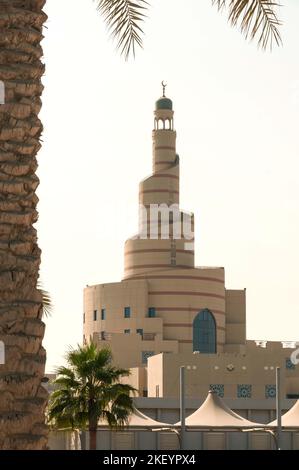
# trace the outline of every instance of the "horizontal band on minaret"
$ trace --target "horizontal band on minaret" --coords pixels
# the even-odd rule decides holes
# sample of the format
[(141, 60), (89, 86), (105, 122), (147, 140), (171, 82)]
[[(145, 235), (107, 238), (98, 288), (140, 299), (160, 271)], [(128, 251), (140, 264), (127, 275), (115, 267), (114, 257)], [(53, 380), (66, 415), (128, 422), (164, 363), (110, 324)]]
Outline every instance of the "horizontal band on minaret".
[(138, 269), (151, 268), (181, 268), (186, 269), (190, 268), (191, 270), (191, 267), (187, 265), (178, 265), (172, 266), (169, 264), (145, 264), (143, 265), (136, 265), (126, 266), (126, 270)]
[[(125, 251), (125, 256), (132, 254), (143, 253), (169, 253), (169, 248), (164, 248), (166, 249), (138, 249), (127, 251)], [(180, 249), (176, 249), (176, 253), (182, 253), (190, 255), (194, 255), (194, 251)]]
[(171, 146), (156, 146), (155, 145), (154, 150), (171, 150), (175, 151), (176, 149), (175, 147)]
[[(186, 313), (195, 312), (199, 312), (203, 307), (201, 306), (197, 308), (183, 307), (158, 307), (157, 305), (156, 309), (159, 313), (159, 311), (166, 312), (188, 312)], [(225, 316), (225, 312), (220, 310), (212, 309), (212, 311), (214, 314), (221, 315)]]
[(179, 180), (179, 176), (170, 174), (163, 174), (157, 173), (152, 175), (153, 178), (170, 178), (174, 179)]
[(133, 280), (136, 279), (159, 279), (163, 280), (164, 279), (168, 279), (191, 280), (195, 280), (213, 282), (219, 283), (223, 285), (224, 281), (223, 279), (205, 277), (201, 276), (201, 277), (197, 276), (179, 275), (162, 275), (157, 274), (153, 275), (150, 274), (146, 276), (138, 276), (130, 278)]
[(170, 193), (179, 194), (179, 191), (170, 189), (146, 189), (148, 190), (143, 190), (139, 191), (139, 194), (154, 193)]
[(194, 291), (195, 292), (189, 291), (152, 291), (147, 294), (152, 295), (169, 295), (184, 296), (188, 295), (189, 296), (199, 296), (217, 298), (224, 300), (225, 300), (225, 296), (220, 295), (211, 293), (198, 292)]

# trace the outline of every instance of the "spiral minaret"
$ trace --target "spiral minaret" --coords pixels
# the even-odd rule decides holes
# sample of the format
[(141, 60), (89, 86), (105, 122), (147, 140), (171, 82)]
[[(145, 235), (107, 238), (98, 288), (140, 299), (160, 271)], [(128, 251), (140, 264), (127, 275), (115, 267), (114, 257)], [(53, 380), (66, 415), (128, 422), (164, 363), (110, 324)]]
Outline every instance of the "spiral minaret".
[[(128, 279), (148, 272), (172, 268), (194, 268), (194, 257), (193, 240), (189, 234), (184, 233), (183, 222), (190, 226), (190, 235), (194, 230), (194, 220), (193, 215), (180, 210), (179, 205), (180, 186), (179, 175), (179, 157), (176, 151), (176, 132), (174, 128), (174, 114), (172, 101), (164, 95), (157, 100), (154, 113), (154, 128), (152, 132), (153, 148), (153, 174), (142, 181), (139, 186), (139, 233), (125, 242), (125, 249), (124, 278)], [(167, 219), (161, 215), (160, 209), (164, 208)], [(169, 215), (166, 213), (169, 208)]]
[[(222, 351), (226, 343), (226, 302), (231, 309), (236, 302), (231, 294), (225, 290), (224, 268), (220, 267), (194, 267), (194, 215), (180, 209), (180, 160), (176, 150), (176, 132), (174, 128), (174, 114), (172, 101), (166, 96), (163, 89), (163, 95), (155, 102), (154, 123), (152, 133), (152, 174), (139, 184), (139, 229), (137, 234), (125, 242), (124, 276), (121, 282), (106, 283), (86, 287), (84, 291), (84, 341), (92, 337), (100, 347), (109, 346), (113, 352), (115, 362), (123, 367), (142, 367), (146, 365), (148, 357), (163, 352), (171, 353), (199, 351), (203, 353), (214, 353)], [(228, 326), (228, 341), (231, 333), (233, 343), (242, 343), (243, 323)], [(244, 299), (243, 291), (239, 298)]]

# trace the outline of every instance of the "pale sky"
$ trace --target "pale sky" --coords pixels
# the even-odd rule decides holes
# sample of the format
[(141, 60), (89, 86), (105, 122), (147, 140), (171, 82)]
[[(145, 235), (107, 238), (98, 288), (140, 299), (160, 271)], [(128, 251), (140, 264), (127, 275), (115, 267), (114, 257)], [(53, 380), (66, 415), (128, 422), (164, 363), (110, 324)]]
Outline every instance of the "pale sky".
[(266, 54), (228, 25), (225, 16), (218, 13), (209, 0), (154, 0), (145, 27), (144, 51), (138, 51), (135, 61), (125, 62), (116, 51), (92, 0), (49, 0), (46, 10), (49, 18), (43, 44), (46, 67), (41, 118), (44, 124), (43, 147), (39, 154), (39, 242), (43, 251), (41, 275), (44, 286), (51, 294), (54, 305), (53, 317), (46, 319), (47, 328), (44, 344), (48, 353), (47, 373), (61, 363), (68, 345), (75, 345), (82, 340), (83, 289), (86, 285), (120, 281), (123, 273), (123, 242), (137, 232), (138, 182), (151, 173), (151, 137), (154, 103), (161, 94), (161, 79), (168, 81), (167, 94), (174, 102), (177, 145), (181, 167), (181, 208), (195, 212), (196, 234), (196, 264), (202, 266), (225, 266), (226, 288), (247, 288), (247, 335), (248, 339), (299, 340), (298, 270), (299, 266), (299, 189), (298, 178), (299, 76), (298, 33), (299, 5), (298, 0), (284, 0), (280, 15), (285, 22), (282, 31), (284, 46)]

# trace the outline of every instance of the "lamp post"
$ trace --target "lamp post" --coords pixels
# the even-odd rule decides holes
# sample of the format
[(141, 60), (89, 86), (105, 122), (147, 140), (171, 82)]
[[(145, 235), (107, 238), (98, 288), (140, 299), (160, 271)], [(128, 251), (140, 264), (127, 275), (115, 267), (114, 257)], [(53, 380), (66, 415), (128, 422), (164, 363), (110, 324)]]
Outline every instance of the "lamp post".
[(282, 435), (281, 416), (281, 400), (280, 379), (280, 367), (276, 367), (276, 409), (277, 429), (277, 449), (281, 451), (281, 439)]
[(180, 366), (180, 412), (181, 432), (181, 437), (180, 442), (181, 450), (185, 450), (185, 366)]

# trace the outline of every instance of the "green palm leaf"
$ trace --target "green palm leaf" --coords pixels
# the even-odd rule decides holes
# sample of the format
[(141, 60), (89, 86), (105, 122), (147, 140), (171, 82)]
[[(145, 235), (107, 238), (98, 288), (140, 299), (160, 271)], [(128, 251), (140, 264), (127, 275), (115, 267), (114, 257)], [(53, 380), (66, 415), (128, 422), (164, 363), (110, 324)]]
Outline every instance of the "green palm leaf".
[(212, 0), (212, 3), (217, 5), (218, 9), (221, 10), (227, 7), (228, 9), (228, 19), (233, 26), (239, 25), (243, 34), (251, 39), (258, 38), (258, 45), (265, 49), (269, 46), (271, 50), (274, 42), (279, 46), (282, 42), (278, 27), (282, 24), (281, 23), (276, 14), (276, 8), (281, 5), (278, 2), (270, 0)]
[(40, 292), (42, 296), (42, 301), (43, 315), (46, 317), (51, 316), (53, 310), (53, 306), (51, 296), (49, 292), (43, 289), (43, 287), (40, 281), (38, 281), (37, 284), (37, 288)]
[(136, 0), (132, 1), (128, 0), (97, 0), (98, 8), (103, 15), (107, 25), (112, 35), (117, 41), (117, 47), (125, 57), (126, 61), (132, 51), (134, 57), (136, 45), (142, 47), (142, 39), (143, 31), (140, 26), (140, 23), (143, 22), (146, 15), (144, 14), (148, 6), (148, 2), (144, 0)]

